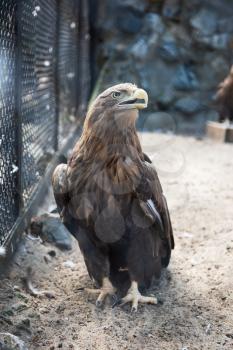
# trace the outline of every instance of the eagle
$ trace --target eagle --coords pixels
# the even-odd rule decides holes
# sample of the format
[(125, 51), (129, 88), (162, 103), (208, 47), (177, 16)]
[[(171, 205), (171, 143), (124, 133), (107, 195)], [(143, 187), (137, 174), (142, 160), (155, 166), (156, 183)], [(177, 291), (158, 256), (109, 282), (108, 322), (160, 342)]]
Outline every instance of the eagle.
[(75, 146), (67, 164), (59, 164), (54, 171), (52, 178), (52, 183), (54, 195), (60, 215), (65, 226), (78, 241), (89, 275), (97, 287), (87, 291), (97, 294), (96, 306), (103, 305), (106, 296), (118, 296), (117, 303), (121, 305), (131, 302), (132, 310), (136, 311), (139, 303), (157, 304), (157, 297), (143, 295), (150, 286), (154, 278), (160, 278), (162, 268), (168, 266), (174, 243), (173, 232), (167, 203), (156, 171), (149, 157), (143, 152), (136, 129), (136, 121), (140, 110), (146, 108), (148, 103), (148, 96), (146, 91), (130, 83), (123, 83), (111, 87), (100, 94), (90, 106), (85, 119), (82, 134)]
[(216, 93), (215, 97), (215, 101), (218, 107), (219, 115), (219, 122), (223, 122), (226, 120), (230, 120), (228, 121), (233, 122), (233, 65), (227, 77), (219, 84), (217, 93)]

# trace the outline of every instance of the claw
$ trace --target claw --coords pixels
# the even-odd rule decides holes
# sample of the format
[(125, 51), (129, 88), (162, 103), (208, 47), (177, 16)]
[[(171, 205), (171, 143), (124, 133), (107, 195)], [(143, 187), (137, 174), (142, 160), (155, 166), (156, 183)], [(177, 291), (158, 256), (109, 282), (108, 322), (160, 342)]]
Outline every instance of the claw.
[(97, 308), (101, 308), (103, 304), (103, 302), (99, 300), (96, 300), (96, 306)]
[(99, 295), (96, 301), (96, 305), (98, 308), (102, 307), (103, 304), (105, 300), (108, 295), (114, 295), (116, 290), (115, 289), (112, 285), (110, 281), (106, 276), (103, 280), (102, 287), (99, 289), (91, 289), (87, 288), (85, 289), (88, 293), (95, 294), (99, 294)]
[(131, 311), (131, 313), (136, 313), (137, 312), (137, 308), (132, 306)]
[(114, 303), (112, 304), (112, 308), (115, 308), (117, 306), (121, 306), (122, 305), (121, 302), (122, 304), (122, 299), (116, 299)]
[(120, 306), (125, 304), (129, 302), (132, 302), (132, 305), (131, 312), (137, 312), (138, 307), (138, 303), (142, 303), (157, 304), (158, 302), (157, 298), (155, 297), (149, 297), (141, 295), (141, 294), (138, 289), (138, 285), (137, 282), (133, 281), (129, 290), (128, 291), (127, 295), (116, 304), (114, 306), (118, 304)]

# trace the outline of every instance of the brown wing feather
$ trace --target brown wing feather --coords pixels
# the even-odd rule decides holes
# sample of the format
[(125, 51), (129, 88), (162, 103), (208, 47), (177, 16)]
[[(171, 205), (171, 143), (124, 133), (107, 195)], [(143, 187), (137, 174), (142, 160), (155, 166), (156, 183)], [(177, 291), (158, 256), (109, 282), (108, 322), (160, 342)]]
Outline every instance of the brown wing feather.
[[(151, 199), (160, 215), (163, 224), (163, 228), (162, 232), (163, 238), (167, 242), (170, 249), (174, 249), (174, 240), (173, 231), (171, 223), (170, 214), (168, 208), (166, 199), (163, 193), (162, 187), (157, 173), (155, 169), (152, 164), (145, 162), (144, 165), (144, 177), (141, 182), (136, 191), (140, 199), (144, 201)], [(150, 206), (148, 204), (148, 209), (151, 210)]]
[(169, 246), (172, 250), (174, 247), (174, 242), (173, 231), (171, 223), (170, 214), (168, 208), (166, 199), (163, 193), (162, 187), (157, 173), (155, 169), (152, 165), (148, 164), (146, 164), (146, 169), (147, 175), (152, 192), (152, 200), (157, 208), (159, 213), (161, 216), (164, 227), (164, 235), (169, 244)]

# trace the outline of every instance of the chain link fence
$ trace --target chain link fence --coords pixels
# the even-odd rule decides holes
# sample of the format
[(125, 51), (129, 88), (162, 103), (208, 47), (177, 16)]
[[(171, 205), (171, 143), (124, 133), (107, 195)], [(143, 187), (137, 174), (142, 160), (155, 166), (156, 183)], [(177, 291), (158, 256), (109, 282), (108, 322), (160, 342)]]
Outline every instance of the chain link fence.
[[(26, 213), (50, 162), (54, 157), (55, 152), (65, 145), (67, 134), (72, 132), (80, 119), (79, 106), (86, 104), (88, 96), (79, 93), (84, 81), (85, 91), (89, 91), (89, 73), (88, 64), (89, 60), (88, 23), (88, 0), (0, 0), (0, 245), (5, 245), (12, 233), (17, 231), (17, 220)], [(79, 71), (82, 66), (82, 75)]]

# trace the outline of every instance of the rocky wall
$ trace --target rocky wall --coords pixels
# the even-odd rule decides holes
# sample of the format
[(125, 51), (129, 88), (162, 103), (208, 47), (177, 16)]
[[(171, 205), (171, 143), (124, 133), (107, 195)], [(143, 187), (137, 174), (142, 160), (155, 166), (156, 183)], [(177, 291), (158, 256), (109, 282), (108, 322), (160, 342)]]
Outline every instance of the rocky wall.
[(233, 0), (188, 0), (168, 0), (164, 1), (152, 0), (99, 0), (93, 22), (95, 36), (96, 50), (95, 60), (98, 72), (101, 72), (99, 83), (99, 90), (119, 82), (132, 82), (147, 90), (150, 98), (149, 108), (142, 119), (141, 124), (146, 130), (161, 129), (169, 129), (184, 132), (200, 132), (204, 130), (206, 120), (213, 120), (217, 118), (216, 109), (214, 103), (214, 96), (218, 85), (227, 74), (232, 63), (233, 31)]

